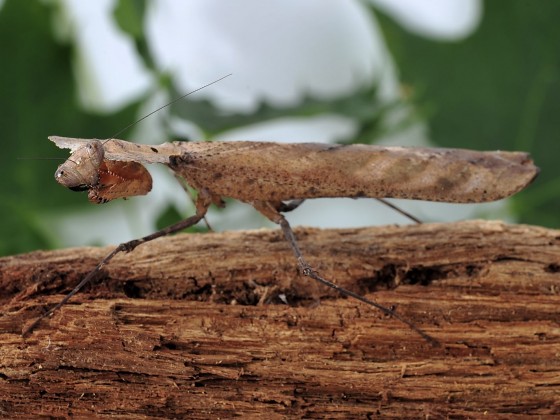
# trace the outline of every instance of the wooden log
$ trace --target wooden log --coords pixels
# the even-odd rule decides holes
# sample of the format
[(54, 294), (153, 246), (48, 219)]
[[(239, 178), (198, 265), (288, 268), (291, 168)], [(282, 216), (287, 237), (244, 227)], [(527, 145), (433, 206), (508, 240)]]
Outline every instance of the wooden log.
[(132, 253), (116, 257), (99, 278), (26, 338), (21, 337), (22, 328), (63, 297), (111, 248), (81, 248), (25, 254), (0, 259), (0, 414), (6, 418), (49, 416), (120, 416), (128, 418), (163, 417), (167, 418), (294, 417), (321, 418), (450, 416), (508, 418), (517, 414), (549, 416), (560, 414), (560, 231), (488, 221), (471, 221), (462, 223), (332, 230), (300, 229), (295, 230), (308, 261), (327, 278), (396, 310), (442, 342), (436, 349), (403, 324), (357, 301), (343, 297), (298, 275), (294, 259), (280, 232), (266, 230), (173, 236), (140, 246)]

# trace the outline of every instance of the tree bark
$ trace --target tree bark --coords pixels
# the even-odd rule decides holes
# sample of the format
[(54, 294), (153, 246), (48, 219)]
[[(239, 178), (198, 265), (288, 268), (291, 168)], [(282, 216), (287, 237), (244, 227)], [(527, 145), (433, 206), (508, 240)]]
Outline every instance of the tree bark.
[(327, 279), (389, 307), (437, 339), (442, 345), (435, 348), (403, 323), (353, 299), (344, 298), (298, 274), (295, 260), (280, 231), (256, 231), (179, 235), (143, 244), (131, 253), (117, 256), (94, 282), (24, 339), (20, 331), (73, 287), (112, 248), (82, 248), (33, 253), (0, 259), (0, 413), (3, 417), (72, 416), (120, 416), (128, 418), (287, 417), (334, 418), (391, 416), (398, 417), (477, 417), (486, 414), (507, 419), (516, 414), (560, 415), (560, 293), (560, 231), (495, 222), (471, 221), (462, 223), (332, 230), (296, 229), (296, 234), (309, 263)]

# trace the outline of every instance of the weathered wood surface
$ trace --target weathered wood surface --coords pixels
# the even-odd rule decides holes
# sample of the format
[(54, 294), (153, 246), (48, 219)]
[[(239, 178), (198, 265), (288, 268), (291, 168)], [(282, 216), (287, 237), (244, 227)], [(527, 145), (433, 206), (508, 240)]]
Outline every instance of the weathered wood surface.
[[(464, 223), (340, 230), (297, 229), (302, 248), (319, 272), (343, 285), (391, 307), (441, 341), (442, 347), (434, 348), (402, 324), (354, 300), (345, 299), (298, 276), (292, 254), (279, 231), (258, 231), (174, 236), (143, 245), (130, 254), (117, 257), (104, 271), (104, 276), (26, 338), (21, 338), (22, 327), (63, 296), (110, 249), (84, 248), (34, 253), (0, 259), (0, 415), (4, 417), (77, 416), (228, 418), (235, 416), (333, 418), (392, 416), (399, 417), (478, 417), (486, 414), (507, 419), (516, 414), (560, 415), (560, 231), (528, 226), (511, 226), (496, 222), (473, 221)], [(288, 305), (278, 297), (283, 294)]]

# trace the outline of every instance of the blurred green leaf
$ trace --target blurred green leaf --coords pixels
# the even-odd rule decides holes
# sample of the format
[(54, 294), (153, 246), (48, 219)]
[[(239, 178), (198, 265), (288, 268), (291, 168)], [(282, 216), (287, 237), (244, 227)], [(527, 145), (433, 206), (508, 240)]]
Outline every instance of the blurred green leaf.
[(115, 6), (113, 14), (116, 22), (122, 30), (136, 39), (144, 39), (144, 25), (143, 25), (146, 8), (146, 4), (145, 0), (118, 0)]
[(157, 73), (157, 69), (153, 61), (152, 55), (149, 50), (144, 31), (144, 22), (147, 5), (145, 0), (118, 0), (113, 13), (113, 17), (120, 28), (131, 37), (135, 44), (138, 53), (143, 60), (146, 67)]
[[(159, 230), (174, 224), (186, 218), (185, 216), (180, 214), (177, 210), (175, 206), (168, 206), (166, 210), (159, 216), (156, 222), (156, 228)], [(197, 224), (180, 232), (188, 232), (192, 233), (197, 232), (207, 232), (208, 230), (203, 220)]]
[[(196, 122), (209, 138), (213, 137), (223, 132), (242, 126), (265, 122), (287, 117), (310, 117), (322, 115), (329, 113), (348, 117), (356, 121), (360, 126), (368, 128), (367, 137), (365, 133), (357, 138), (339, 140), (344, 141), (371, 143), (382, 134), (379, 130), (384, 117), (395, 108), (403, 104), (399, 103), (381, 106), (376, 99), (376, 86), (371, 86), (349, 93), (348, 95), (326, 100), (307, 96), (303, 98), (300, 103), (291, 107), (275, 107), (263, 102), (252, 114), (242, 113), (235, 113), (225, 114), (217, 109), (211, 102), (204, 100), (191, 100), (187, 98), (172, 105), (171, 112), (175, 115), (188, 120)], [(172, 96), (179, 97), (182, 93), (174, 91)]]
[(178, 222), (185, 218), (177, 211), (176, 207), (171, 205), (167, 207), (165, 211), (161, 214), (159, 216), (156, 222), (156, 229), (160, 230), (166, 227)]
[[(80, 137), (107, 137), (133, 119), (138, 105), (134, 105), (114, 115), (105, 117), (88, 115), (79, 110), (71, 67), (73, 49), (67, 45), (60, 45), (53, 39), (51, 26), (53, 10), (42, 2), (7, 0), (0, 10), (0, 58), (2, 65), (0, 76), (0, 126), (2, 130), (2, 151), (0, 158), (4, 176), (0, 177), (0, 193), (2, 198), (0, 206), (0, 253), (4, 255), (55, 246), (57, 241), (41, 230), (38, 221), (44, 212), (54, 212), (72, 207), (84, 207), (88, 205), (82, 196), (71, 194), (55, 182), (53, 175), (59, 163), (67, 158), (67, 152), (58, 149), (46, 139), (48, 135), (61, 135)], [(55, 160), (43, 160), (50, 157)]]

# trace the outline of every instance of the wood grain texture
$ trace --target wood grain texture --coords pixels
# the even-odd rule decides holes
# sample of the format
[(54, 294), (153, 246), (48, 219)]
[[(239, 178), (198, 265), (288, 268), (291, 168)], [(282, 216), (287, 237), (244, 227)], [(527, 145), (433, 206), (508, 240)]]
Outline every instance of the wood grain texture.
[(74, 416), (229, 418), (234, 416), (278, 418), (289, 417), (325, 418), (410, 417), (475, 417), (510, 418), (515, 415), (560, 416), (560, 231), (528, 226), (511, 226), (496, 222), (475, 221), (451, 224), (335, 230), (299, 229), (295, 231), (309, 260), (326, 277), (395, 309), (442, 342), (441, 348), (433, 348), (404, 325), (352, 300), (344, 299), (298, 276), (290, 250), (279, 231), (257, 231), (175, 236), (143, 245), (130, 254), (118, 256), (103, 272), (104, 276), (25, 339), (19, 334), (47, 305), (57, 302), (109, 249), (85, 248), (33, 253), (0, 259), (0, 297), (3, 310), (0, 320), (0, 413), (3, 417)]

